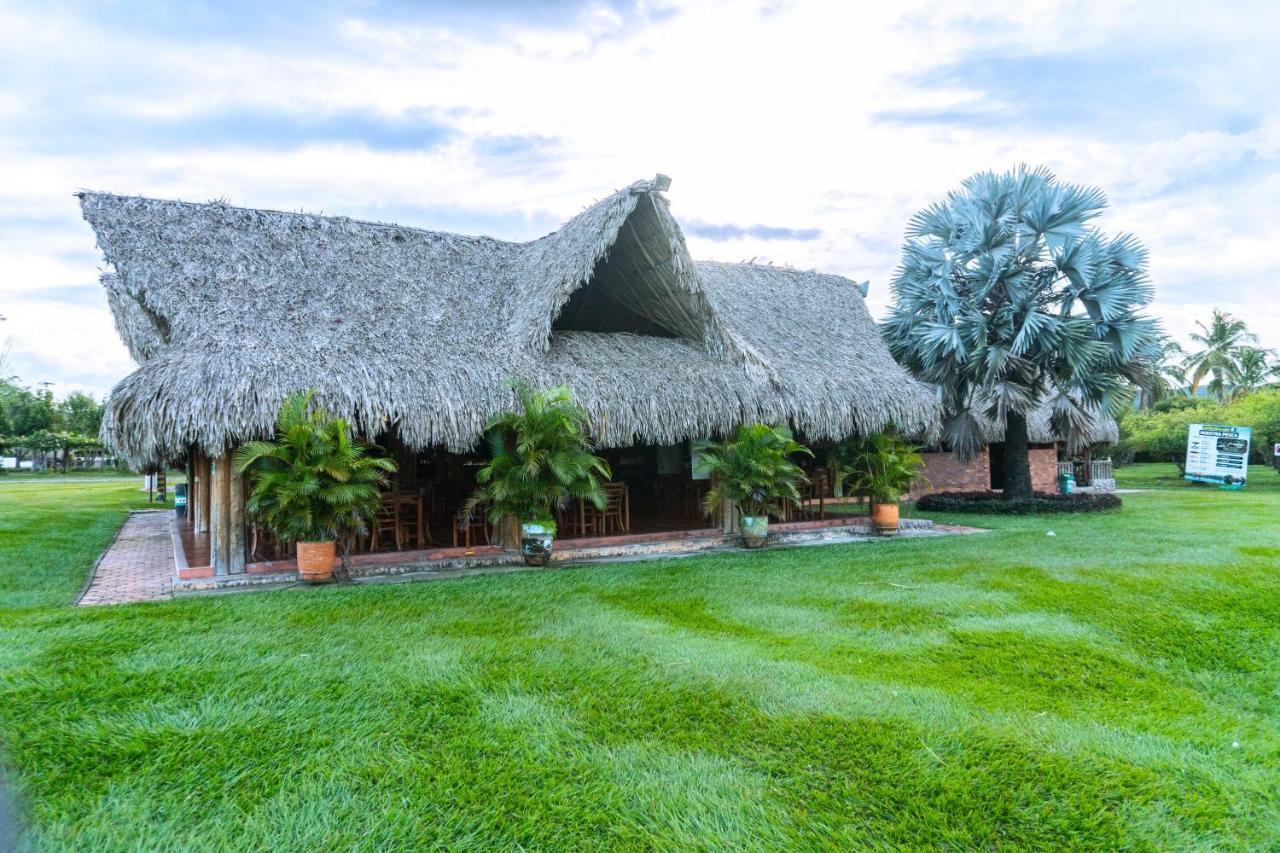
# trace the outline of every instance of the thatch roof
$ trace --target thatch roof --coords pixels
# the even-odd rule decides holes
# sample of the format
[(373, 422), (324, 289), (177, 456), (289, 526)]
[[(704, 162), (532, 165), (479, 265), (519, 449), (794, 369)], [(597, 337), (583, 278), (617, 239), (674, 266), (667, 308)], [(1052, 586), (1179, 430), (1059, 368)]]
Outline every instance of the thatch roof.
[(854, 283), (844, 278), (759, 265), (693, 262), (664, 197), (646, 180), (614, 193), (539, 241), (514, 243), (350, 219), (84, 192), (80, 204), (112, 271), (102, 278), (119, 332), (140, 367), (113, 389), (104, 423), (104, 439), (139, 465), (175, 457), (193, 444), (214, 455), (249, 437), (269, 434), (281, 399), (297, 389), (314, 389), (323, 405), (373, 432), (393, 422), (409, 446), (473, 447), (489, 417), (513, 405), (507, 378), (568, 385), (590, 413), (602, 444), (663, 443), (720, 432), (746, 421), (788, 422), (812, 440), (837, 439), (894, 425), (913, 433), (934, 434), (938, 411), (932, 395), (892, 360)]

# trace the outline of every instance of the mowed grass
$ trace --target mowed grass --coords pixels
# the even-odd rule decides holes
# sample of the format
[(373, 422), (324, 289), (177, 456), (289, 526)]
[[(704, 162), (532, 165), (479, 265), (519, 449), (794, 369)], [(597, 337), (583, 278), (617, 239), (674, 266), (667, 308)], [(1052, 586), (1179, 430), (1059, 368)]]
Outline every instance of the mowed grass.
[[(1123, 510), (1101, 516), (966, 519), (992, 533), (524, 573), (447, 582), (277, 591), (111, 608), (36, 607), (6, 580), (8, 610), (0, 611), (0, 730), (22, 792), (30, 847), (99, 849), (690, 848), (1010, 847), (1273, 848), (1280, 844), (1280, 666), (1279, 489), (1239, 492), (1187, 489), (1126, 496)], [(74, 490), (27, 517), (34, 533), (13, 532), (8, 513), (25, 501), (0, 484), (0, 571), (68, 599), (130, 499), (102, 497), (96, 516), (66, 513), (84, 495)], [(42, 548), (64, 548), (62, 559), (30, 560)]]
[(146, 508), (148, 499), (140, 476), (85, 479), (51, 474), (0, 474), (0, 608), (19, 608), (65, 604), (74, 598), (86, 579), (88, 571), (120, 527), (131, 508)]
[[(1190, 489), (1211, 492), (1221, 490), (1219, 486), (1186, 480), (1175, 463), (1138, 463), (1113, 468), (1118, 487), (1128, 489)], [(1252, 464), (1248, 468), (1246, 489), (1251, 491), (1280, 492), (1280, 475), (1273, 466)]]

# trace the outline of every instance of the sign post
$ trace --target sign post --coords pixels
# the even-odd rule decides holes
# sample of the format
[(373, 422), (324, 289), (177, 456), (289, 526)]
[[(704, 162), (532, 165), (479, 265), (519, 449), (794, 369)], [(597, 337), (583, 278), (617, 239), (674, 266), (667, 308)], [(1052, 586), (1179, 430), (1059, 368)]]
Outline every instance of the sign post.
[(1189, 429), (1185, 470), (1185, 479), (1199, 482), (1214, 483), (1225, 489), (1242, 489), (1246, 482), (1251, 434), (1251, 428), (1220, 425), (1191, 424)]

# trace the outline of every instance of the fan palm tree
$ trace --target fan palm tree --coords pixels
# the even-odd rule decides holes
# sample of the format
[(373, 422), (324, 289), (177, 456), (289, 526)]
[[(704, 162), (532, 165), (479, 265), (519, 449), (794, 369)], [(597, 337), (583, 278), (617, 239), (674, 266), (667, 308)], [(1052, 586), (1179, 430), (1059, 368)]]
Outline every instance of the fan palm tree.
[(1275, 356), (1274, 350), (1250, 346), (1243, 346), (1238, 349), (1235, 363), (1230, 374), (1232, 400), (1267, 384), (1280, 376), (1280, 366), (1270, 361)]
[(1196, 321), (1200, 331), (1192, 333), (1190, 338), (1202, 348), (1186, 358), (1185, 369), (1190, 373), (1190, 394), (1195, 395), (1206, 376), (1211, 377), (1206, 389), (1220, 400), (1225, 398), (1231, 377), (1237, 369), (1241, 349), (1249, 344), (1258, 342), (1257, 336), (1248, 331), (1245, 321), (1234, 317), (1229, 313), (1214, 308), (1209, 325)]
[(917, 213), (909, 223), (902, 261), (891, 284), (894, 303), (882, 332), (894, 356), (918, 378), (939, 388), (944, 411), (944, 440), (963, 461), (984, 448), (984, 421), (993, 420), (1005, 434), (1006, 498), (1031, 496), (1027, 415), (1043, 404), (1051, 404), (1053, 429), (1073, 451), (1081, 447), (1099, 412), (1118, 409), (1127, 402), (1130, 386), (1144, 383), (1159, 352), (1160, 333), (1156, 322), (1140, 313), (1154, 295), (1146, 274), (1146, 251), (1132, 235), (1106, 236), (1090, 225), (1107, 204), (1099, 189), (1059, 182), (1049, 170), (1020, 168), (1002, 174), (982, 173), (972, 176), (942, 201)]
[(538, 391), (521, 382), (511, 383), (520, 408), (494, 416), (486, 425), (491, 460), (476, 473), (477, 488), (464, 507), (468, 514), (483, 506), (490, 522), (498, 526), (510, 518), (526, 523), (542, 523), (553, 527), (553, 510), (567, 506), (571, 500), (582, 498), (602, 509), (606, 500), (602, 482), (612, 476), (607, 462), (593, 452), (586, 412), (573, 401), (570, 389), (562, 386)]

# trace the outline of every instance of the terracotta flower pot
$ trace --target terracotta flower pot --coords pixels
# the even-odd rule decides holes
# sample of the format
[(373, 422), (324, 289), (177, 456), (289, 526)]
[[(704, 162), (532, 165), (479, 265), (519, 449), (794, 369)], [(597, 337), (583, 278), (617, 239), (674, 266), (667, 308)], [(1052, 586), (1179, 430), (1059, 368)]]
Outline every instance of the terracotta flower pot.
[(743, 545), (747, 548), (757, 549), (763, 547), (767, 541), (769, 520), (767, 516), (741, 516), (739, 522), (739, 526), (743, 539)]
[(302, 581), (310, 583), (323, 583), (332, 579), (335, 560), (335, 542), (331, 541), (308, 542), (298, 541), (296, 547), (299, 576)]
[(900, 512), (898, 503), (878, 503), (872, 505), (872, 522), (876, 531), (882, 535), (894, 535), (898, 532)]

